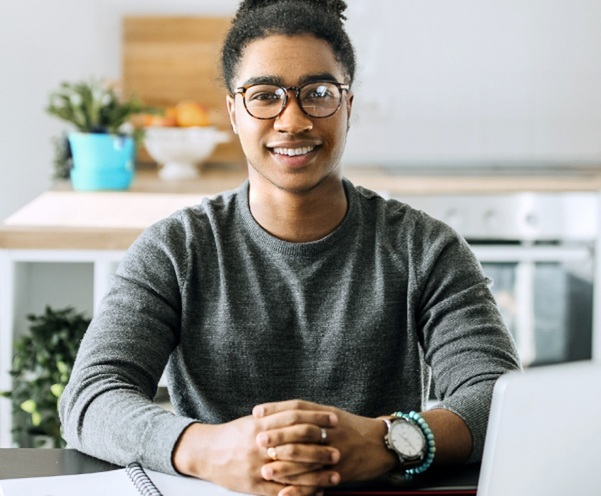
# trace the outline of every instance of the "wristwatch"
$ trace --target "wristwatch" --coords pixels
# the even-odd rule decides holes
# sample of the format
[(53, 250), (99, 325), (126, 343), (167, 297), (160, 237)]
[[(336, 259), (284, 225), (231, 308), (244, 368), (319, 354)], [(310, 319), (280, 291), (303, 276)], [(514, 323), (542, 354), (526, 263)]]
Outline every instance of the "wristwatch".
[(397, 417), (392, 419), (382, 418), (387, 427), (387, 432), (384, 438), (385, 443), (388, 449), (392, 450), (398, 456), (400, 463), (400, 468), (402, 472), (413, 467), (419, 466), (423, 463), (427, 453), (428, 445), (426, 438), (421, 428), (415, 422), (408, 418), (404, 417)]

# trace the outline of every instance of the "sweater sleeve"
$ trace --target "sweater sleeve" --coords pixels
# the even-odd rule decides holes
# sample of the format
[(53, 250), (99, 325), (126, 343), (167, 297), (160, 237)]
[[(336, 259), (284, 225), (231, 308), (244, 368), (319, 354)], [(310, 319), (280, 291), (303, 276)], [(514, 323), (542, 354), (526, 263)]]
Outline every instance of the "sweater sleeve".
[(520, 368), (514, 342), (503, 321), (490, 289), (491, 281), (484, 274), (480, 264), (466, 242), (448, 226), (436, 222), (432, 224), (436, 233), (435, 240), (422, 250), (423, 259), (416, 265), (416, 278), (421, 288), (416, 306), (418, 310), (418, 327), (426, 361), (431, 367), (435, 394), (439, 402), (435, 407), (448, 409), (459, 415), (466, 423), (472, 433), (473, 445), (470, 461), (481, 460), (494, 384), (499, 376), (508, 371)]
[[(117, 270), (111, 289), (103, 301), (82, 341), (70, 380), (61, 398), (59, 410), (65, 437), (70, 446), (90, 455), (120, 465), (136, 461), (151, 469), (175, 474), (171, 459), (174, 446), (183, 430), (195, 420), (174, 415), (153, 402), (161, 375), (172, 351), (178, 344), (180, 297), (185, 273), (185, 253), (174, 253), (174, 247), (185, 244), (172, 241), (182, 237), (171, 220), (149, 228), (132, 246)], [(177, 264), (184, 264), (181, 271), (176, 269)]]

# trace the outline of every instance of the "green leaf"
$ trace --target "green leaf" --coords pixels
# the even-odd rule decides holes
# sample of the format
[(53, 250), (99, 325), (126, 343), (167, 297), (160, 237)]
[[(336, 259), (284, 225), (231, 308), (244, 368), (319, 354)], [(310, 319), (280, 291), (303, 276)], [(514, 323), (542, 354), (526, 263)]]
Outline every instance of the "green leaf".
[(64, 361), (57, 361), (56, 366), (59, 373), (64, 374), (68, 373), (70, 368)]
[(28, 413), (32, 414), (36, 411), (37, 407), (36, 403), (32, 398), (21, 403), (20, 408), (21, 406), (21, 409)]
[(37, 427), (38, 426), (42, 423), (42, 416), (40, 412), (33, 412), (31, 416), (32, 418), (32, 422), (33, 426)]
[(64, 389), (64, 385), (59, 383), (55, 383), (50, 388), (52, 393), (56, 398), (60, 398), (62, 394)]

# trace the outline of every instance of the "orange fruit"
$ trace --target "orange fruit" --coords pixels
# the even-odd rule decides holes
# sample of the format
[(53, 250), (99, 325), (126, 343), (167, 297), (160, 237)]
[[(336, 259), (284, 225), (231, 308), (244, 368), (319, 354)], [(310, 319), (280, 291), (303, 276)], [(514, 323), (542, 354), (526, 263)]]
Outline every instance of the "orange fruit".
[(190, 100), (182, 100), (175, 105), (175, 112), (177, 125), (182, 127), (203, 126), (210, 126), (210, 118), (207, 110), (203, 105), (198, 102)]
[(147, 126), (173, 127), (177, 126), (176, 112), (174, 107), (167, 107), (162, 114), (154, 114), (148, 113), (140, 114), (136, 121), (139, 124), (146, 127)]

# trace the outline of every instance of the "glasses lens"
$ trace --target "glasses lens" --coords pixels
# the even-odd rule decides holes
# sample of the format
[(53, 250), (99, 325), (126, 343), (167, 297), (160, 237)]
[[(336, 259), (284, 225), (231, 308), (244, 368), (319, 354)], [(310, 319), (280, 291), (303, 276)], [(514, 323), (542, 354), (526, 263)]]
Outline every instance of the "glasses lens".
[(275, 85), (260, 84), (251, 86), (246, 90), (245, 97), (245, 105), (249, 113), (256, 118), (267, 119), (276, 117), (280, 112), (283, 106), (286, 97), (286, 93), (284, 89)]
[(334, 114), (338, 109), (341, 103), (342, 93), (338, 86), (332, 83), (326, 82), (317, 82), (315, 83), (310, 83), (301, 87), (300, 94), (300, 103), (304, 111), (310, 116), (319, 118), (323, 117), (327, 117)]

